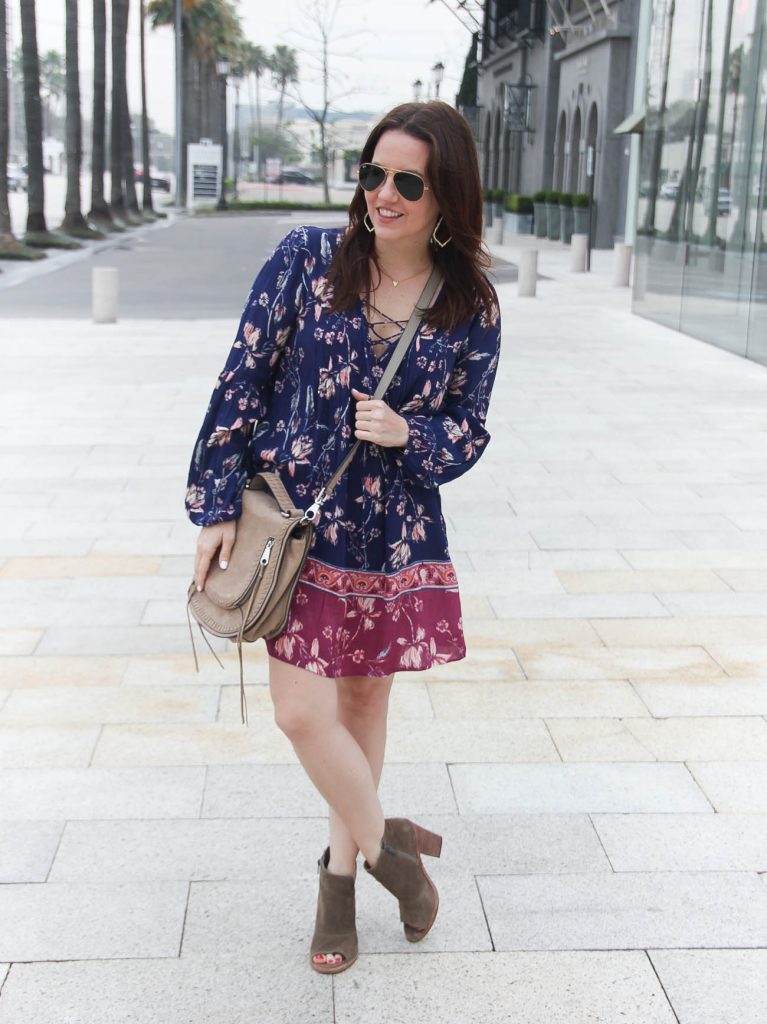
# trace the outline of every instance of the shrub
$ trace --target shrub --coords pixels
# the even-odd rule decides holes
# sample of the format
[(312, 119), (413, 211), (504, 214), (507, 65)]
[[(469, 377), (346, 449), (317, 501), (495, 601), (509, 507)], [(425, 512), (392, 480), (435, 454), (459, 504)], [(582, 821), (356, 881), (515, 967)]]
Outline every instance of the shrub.
[(531, 197), (518, 194), (509, 194), (506, 199), (505, 206), (506, 210), (518, 214), (531, 214), (533, 211), (533, 201)]
[(550, 190), (545, 193), (546, 197), (545, 201), (549, 204), (554, 205), (558, 205), (560, 193), (554, 190)]
[(544, 191), (538, 191), (534, 193), (532, 198), (534, 203), (542, 203), (546, 202), (547, 193)]
[(580, 208), (589, 208), (590, 202), (588, 194), (582, 193), (577, 193), (572, 195), (572, 206)]
[(559, 195), (559, 202), (561, 206), (570, 207), (573, 205), (573, 194), (566, 192), (561, 192)]

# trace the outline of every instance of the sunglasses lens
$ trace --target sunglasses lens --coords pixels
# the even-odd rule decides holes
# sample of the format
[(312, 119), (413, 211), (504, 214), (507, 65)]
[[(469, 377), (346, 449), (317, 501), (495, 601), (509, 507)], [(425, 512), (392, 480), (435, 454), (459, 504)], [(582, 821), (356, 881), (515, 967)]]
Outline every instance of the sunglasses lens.
[(408, 201), (417, 201), (422, 197), (424, 190), (424, 184), (421, 178), (414, 174), (409, 172), (397, 172), (394, 176), (394, 183), (401, 196)]
[(361, 186), (365, 191), (373, 191), (380, 187), (384, 182), (386, 175), (385, 169), (375, 164), (367, 163), (363, 163), (359, 168), (358, 175), (358, 179)]

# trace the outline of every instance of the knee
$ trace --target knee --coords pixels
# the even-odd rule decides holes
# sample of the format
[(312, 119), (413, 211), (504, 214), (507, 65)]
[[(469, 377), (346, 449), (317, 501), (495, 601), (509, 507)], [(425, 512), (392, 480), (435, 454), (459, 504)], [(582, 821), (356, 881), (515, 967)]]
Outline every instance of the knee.
[(312, 732), (312, 721), (307, 709), (295, 704), (287, 703), (275, 705), (275, 721), (279, 729), (290, 739), (298, 738)]
[(379, 718), (386, 715), (388, 709), (389, 689), (385, 679), (366, 678), (346, 680), (344, 684), (340, 689), (340, 699), (345, 715), (367, 720)]

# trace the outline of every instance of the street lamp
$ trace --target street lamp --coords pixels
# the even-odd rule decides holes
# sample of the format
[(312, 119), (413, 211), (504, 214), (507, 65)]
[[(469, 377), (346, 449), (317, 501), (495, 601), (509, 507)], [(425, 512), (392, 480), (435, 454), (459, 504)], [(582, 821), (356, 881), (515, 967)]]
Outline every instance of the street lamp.
[(420, 79), (416, 79), (413, 83), (413, 96), (415, 102), (420, 102), (422, 98), (422, 94), (423, 84)]
[(432, 69), (432, 79), (435, 89), (435, 98), (439, 100), (439, 95), (440, 85), (444, 76), (444, 66), (441, 62), (437, 62)]
[(220, 195), (215, 209), (222, 210), (229, 209), (225, 196), (225, 182), (228, 168), (227, 163), (227, 126), (226, 93), (227, 79), (230, 69), (229, 61), (222, 54), (216, 62), (216, 69), (219, 77), (221, 101), (221, 127), (222, 149), (222, 171)]

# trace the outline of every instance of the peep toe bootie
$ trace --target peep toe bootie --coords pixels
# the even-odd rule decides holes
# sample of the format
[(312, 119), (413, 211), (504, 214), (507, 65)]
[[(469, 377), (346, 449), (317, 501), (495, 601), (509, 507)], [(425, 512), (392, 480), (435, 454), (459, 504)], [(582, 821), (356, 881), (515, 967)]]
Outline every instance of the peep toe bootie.
[(435, 920), (439, 904), (439, 896), (436, 887), (426, 871), (421, 860), (421, 854), (439, 857), (441, 852), (442, 837), (404, 818), (385, 819), (385, 828), (380, 852), (374, 868), (365, 859), (363, 867), (399, 900), (400, 914), (406, 938), (411, 942), (419, 942), (427, 935)]
[[(331, 873), (327, 870), (330, 852), (329, 846), (318, 861), (319, 879), (319, 890), (314, 934), (311, 942), (310, 965), (316, 972), (330, 974), (339, 973), (352, 965), (358, 957), (358, 944), (355, 919), (356, 914), (355, 897), (355, 877)], [(329, 954), (341, 954), (344, 959), (339, 963), (315, 962), (315, 956), (320, 953)]]

